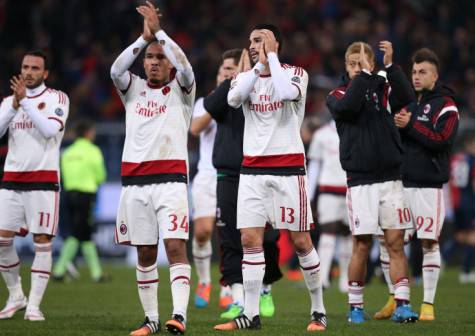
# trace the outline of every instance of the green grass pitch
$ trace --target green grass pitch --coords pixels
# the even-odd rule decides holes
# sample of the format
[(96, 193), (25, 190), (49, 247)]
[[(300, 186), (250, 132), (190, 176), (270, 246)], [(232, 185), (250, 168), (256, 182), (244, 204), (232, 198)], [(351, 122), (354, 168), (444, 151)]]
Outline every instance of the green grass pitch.
[[(97, 284), (91, 283), (86, 270), (81, 269), (82, 276), (80, 280), (66, 283), (58, 283), (51, 281), (42, 304), (42, 310), (46, 316), (46, 322), (28, 322), (23, 320), (23, 312), (19, 312), (10, 320), (0, 321), (0, 336), (17, 335), (126, 335), (143, 321), (143, 316), (135, 283), (135, 269), (118, 266), (106, 266), (106, 272), (112, 276), (112, 282)], [(356, 326), (346, 323), (347, 297), (335, 288), (323, 292), (329, 319), (329, 325), (325, 335), (475, 335), (475, 285), (459, 285), (456, 270), (445, 270), (440, 280), (436, 304), (436, 322), (421, 322), (411, 325), (398, 325), (392, 322), (372, 320), (363, 325)], [(263, 319), (263, 327), (262, 331), (246, 332), (232, 332), (228, 334), (257, 335), (304, 335), (309, 318), (309, 298), (303, 283), (294, 283), (283, 279), (273, 287), (273, 295), (276, 306), (276, 315), (270, 319)], [(219, 318), (220, 310), (217, 306), (218, 286), (214, 286), (212, 300), (208, 308), (198, 309), (193, 306), (193, 292), (190, 298), (187, 331), (187, 335), (217, 335), (224, 334), (213, 330), (214, 325), (221, 322)], [(387, 296), (387, 287), (376, 279), (365, 291), (366, 311), (371, 315), (385, 303)], [(171, 309), (168, 268), (160, 268), (159, 300), (162, 325), (170, 317)], [(412, 286), (412, 303), (417, 312), (421, 302), (422, 286)], [(24, 289), (27, 294), (30, 276), (26, 266), (22, 273)], [(3, 281), (0, 285), (0, 304), (3, 305), (7, 297), (7, 292)], [(218, 278), (217, 269), (213, 268), (213, 280)], [(194, 273), (192, 279), (192, 292), (197, 279)]]

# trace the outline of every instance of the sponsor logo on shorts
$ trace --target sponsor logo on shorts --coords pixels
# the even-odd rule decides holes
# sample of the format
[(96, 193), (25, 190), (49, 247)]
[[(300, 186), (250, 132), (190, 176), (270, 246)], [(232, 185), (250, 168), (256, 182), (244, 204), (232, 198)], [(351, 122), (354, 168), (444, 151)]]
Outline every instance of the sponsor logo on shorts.
[(120, 232), (123, 236), (124, 235), (127, 233), (127, 226), (125, 225), (126, 224), (122, 222), (120, 226)]

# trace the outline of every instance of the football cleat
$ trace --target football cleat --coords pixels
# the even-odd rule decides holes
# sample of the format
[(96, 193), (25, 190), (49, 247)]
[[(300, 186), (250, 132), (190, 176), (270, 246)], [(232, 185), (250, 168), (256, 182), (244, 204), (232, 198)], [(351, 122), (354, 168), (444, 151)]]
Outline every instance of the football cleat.
[(44, 315), (43, 314), (39, 309), (35, 308), (27, 308), (25, 312), (24, 319), (30, 321), (44, 321), (45, 319)]
[(161, 326), (159, 321), (150, 321), (148, 317), (146, 317), (142, 325), (137, 329), (133, 331), (128, 335), (133, 336), (144, 336), (154, 334), (158, 334), (161, 330)]
[(348, 322), (358, 324), (364, 323), (366, 320), (367, 319), (365, 314), (364, 309), (355, 307), (351, 307), (349, 312), (348, 315)]
[(210, 301), (211, 285), (212, 284), (209, 284), (199, 283), (197, 289), (196, 287), (195, 300), (195, 306), (198, 308), (203, 308), (207, 307)]
[(375, 313), (374, 318), (378, 320), (390, 319), (396, 309), (396, 302), (394, 298), (394, 295), (390, 295), (387, 302), (386, 303), (381, 310)]
[(222, 313), (220, 316), (220, 318), (231, 320), (236, 318), (242, 314), (244, 310), (244, 308), (243, 307), (233, 303), (233, 304), (230, 305), (227, 311)]
[(403, 304), (399, 306), (398, 306), (393, 314), (391, 318), (391, 320), (399, 323), (412, 323), (417, 321), (418, 319), (418, 315), (414, 312), (413, 312), (410, 304)]
[(223, 324), (216, 325), (214, 328), (216, 330), (225, 331), (229, 331), (242, 329), (246, 329), (257, 330), (261, 329), (261, 324), (259, 315), (254, 316), (253, 320), (248, 319), (245, 315), (240, 315), (231, 321)]
[(27, 299), (24, 295), (23, 298), (16, 300), (8, 300), (5, 306), (0, 312), (0, 319), (8, 319), (12, 318), (15, 313), (26, 308), (28, 303)]
[(431, 321), (435, 320), (434, 308), (433, 304), (425, 303), (424, 302), (421, 306), (419, 320), (424, 321)]
[(269, 291), (269, 293), (263, 294), (260, 295), (260, 302), (259, 306), (260, 310), (260, 314), (264, 317), (270, 317), (274, 316), (275, 310), (275, 306), (273, 300), (272, 295)]
[(307, 328), (307, 331), (313, 332), (314, 331), (325, 331), (327, 326), (327, 318), (325, 314), (324, 313), (320, 313), (316, 311), (312, 313), (312, 318)]
[(172, 319), (168, 320), (165, 324), (166, 329), (169, 333), (177, 335), (182, 335), (185, 333), (185, 329), (186, 329), (184, 317), (182, 315), (174, 314), (173, 316), (172, 314)]

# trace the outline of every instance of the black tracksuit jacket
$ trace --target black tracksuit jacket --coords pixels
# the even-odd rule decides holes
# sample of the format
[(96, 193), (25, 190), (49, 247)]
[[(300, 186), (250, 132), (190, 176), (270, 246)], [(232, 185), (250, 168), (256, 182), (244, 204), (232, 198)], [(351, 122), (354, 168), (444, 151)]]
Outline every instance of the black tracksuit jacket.
[(436, 83), (435, 89), (422, 92), (418, 100), (408, 105), (405, 110), (412, 113), (409, 123), (401, 132), (405, 152), (402, 167), (403, 182), (405, 187), (428, 188), (442, 188), (443, 183), (447, 182), (449, 178), (450, 155), (458, 127), (459, 118), (453, 91), (440, 83)]
[(362, 72), (354, 77), (351, 81), (346, 76), (341, 85), (327, 96), (327, 105), (335, 120), (340, 141), (340, 160), (343, 168), (347, 174), (347, 183), (349, 187), (401, 179), (400, 171), (403, 155), (403, 149), (400, 134), (394, 122), (392, 113), (416, 100), (412, 87), (401, 68), (392, 64), (387, 70), (388, 84), (383, 76)]

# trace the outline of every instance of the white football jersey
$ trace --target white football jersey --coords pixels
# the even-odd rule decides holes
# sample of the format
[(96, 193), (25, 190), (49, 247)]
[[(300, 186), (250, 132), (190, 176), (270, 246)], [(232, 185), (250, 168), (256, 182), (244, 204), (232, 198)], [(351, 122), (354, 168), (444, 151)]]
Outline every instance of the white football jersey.
[(346, 192), (346, 172), (342, 169), (339, 157), (339, 137), (336, 128), (335, 122), (333, 120), (314, 133), (307, 156), (311, 160), (315, 160), (320, 162), (320, 171), (318, 180), (319, 190), (322, 192), (339, 192), (337, 191)]
[(131, 77), (129, 88), (124, 92), (118, 91), (126, 110), (126, 135), (122, 158), (122, 180), (124, 185), (147, 184), (166, 182), (187, 182), (188, 164), (187, 139), (191, 118), (196, 88), (195, 82), (189, 91), (181, 87), (173, 72), (171, 80), (166, 86), (152, 87), (143, 79), (129, 72)]
[[(302, 68), (285, 64), (281, 64), (285, 72), (292, 82), (300, 91), (300, 97), (293, 101), (281, 101), (275, 89), (270, 75), (261, 75), (257, 80), (247, 100), (243, 102), (242, 107), (245, 118), (245, 124), (243, 150), (244, 157), (243, 166), (248, 167), (303, 167), (305, 163), (304, 148), (300, 133), (300, 128), (304, 117), (308, 75)], [(235, 86), (231, 82), (231, 89)]]
[[(44, 137), (21, 107), (10, 122), (8, 130), (8, 152), (4, 169), (3, 186), (9, 189), (34, 190), (58, 190), (60, 177), (59, 170), (59, 154), (60, 146), (64, 133), (64, 128), (69, 112), (69, 97), (61, 91), (47, 88), (44, 84), (33, 90), (33, 95), (27, 97), (42, 115), (61, 124), (61, 130), (55, 136), (48, 139)], [(13, 95), (4, 99), (0, 107), (0, 113), (6, 113), (12, 105)]]
[[(214, 143), (217, 129), (217, 124), (213, 118), (207, 128), (203, 130), (200, 134), (200, 138), (199, 151), (200, 156), (198, 164), (198, 171), (208, 171), (211, 173), (215, 174), (216, 170), (212, 163), (212, 156)], [(206, 111), (203, 105), (204, 100), (202, 97), (196, 100), (193, 112), (193, 117), (198, 117), (203, 116)]]

